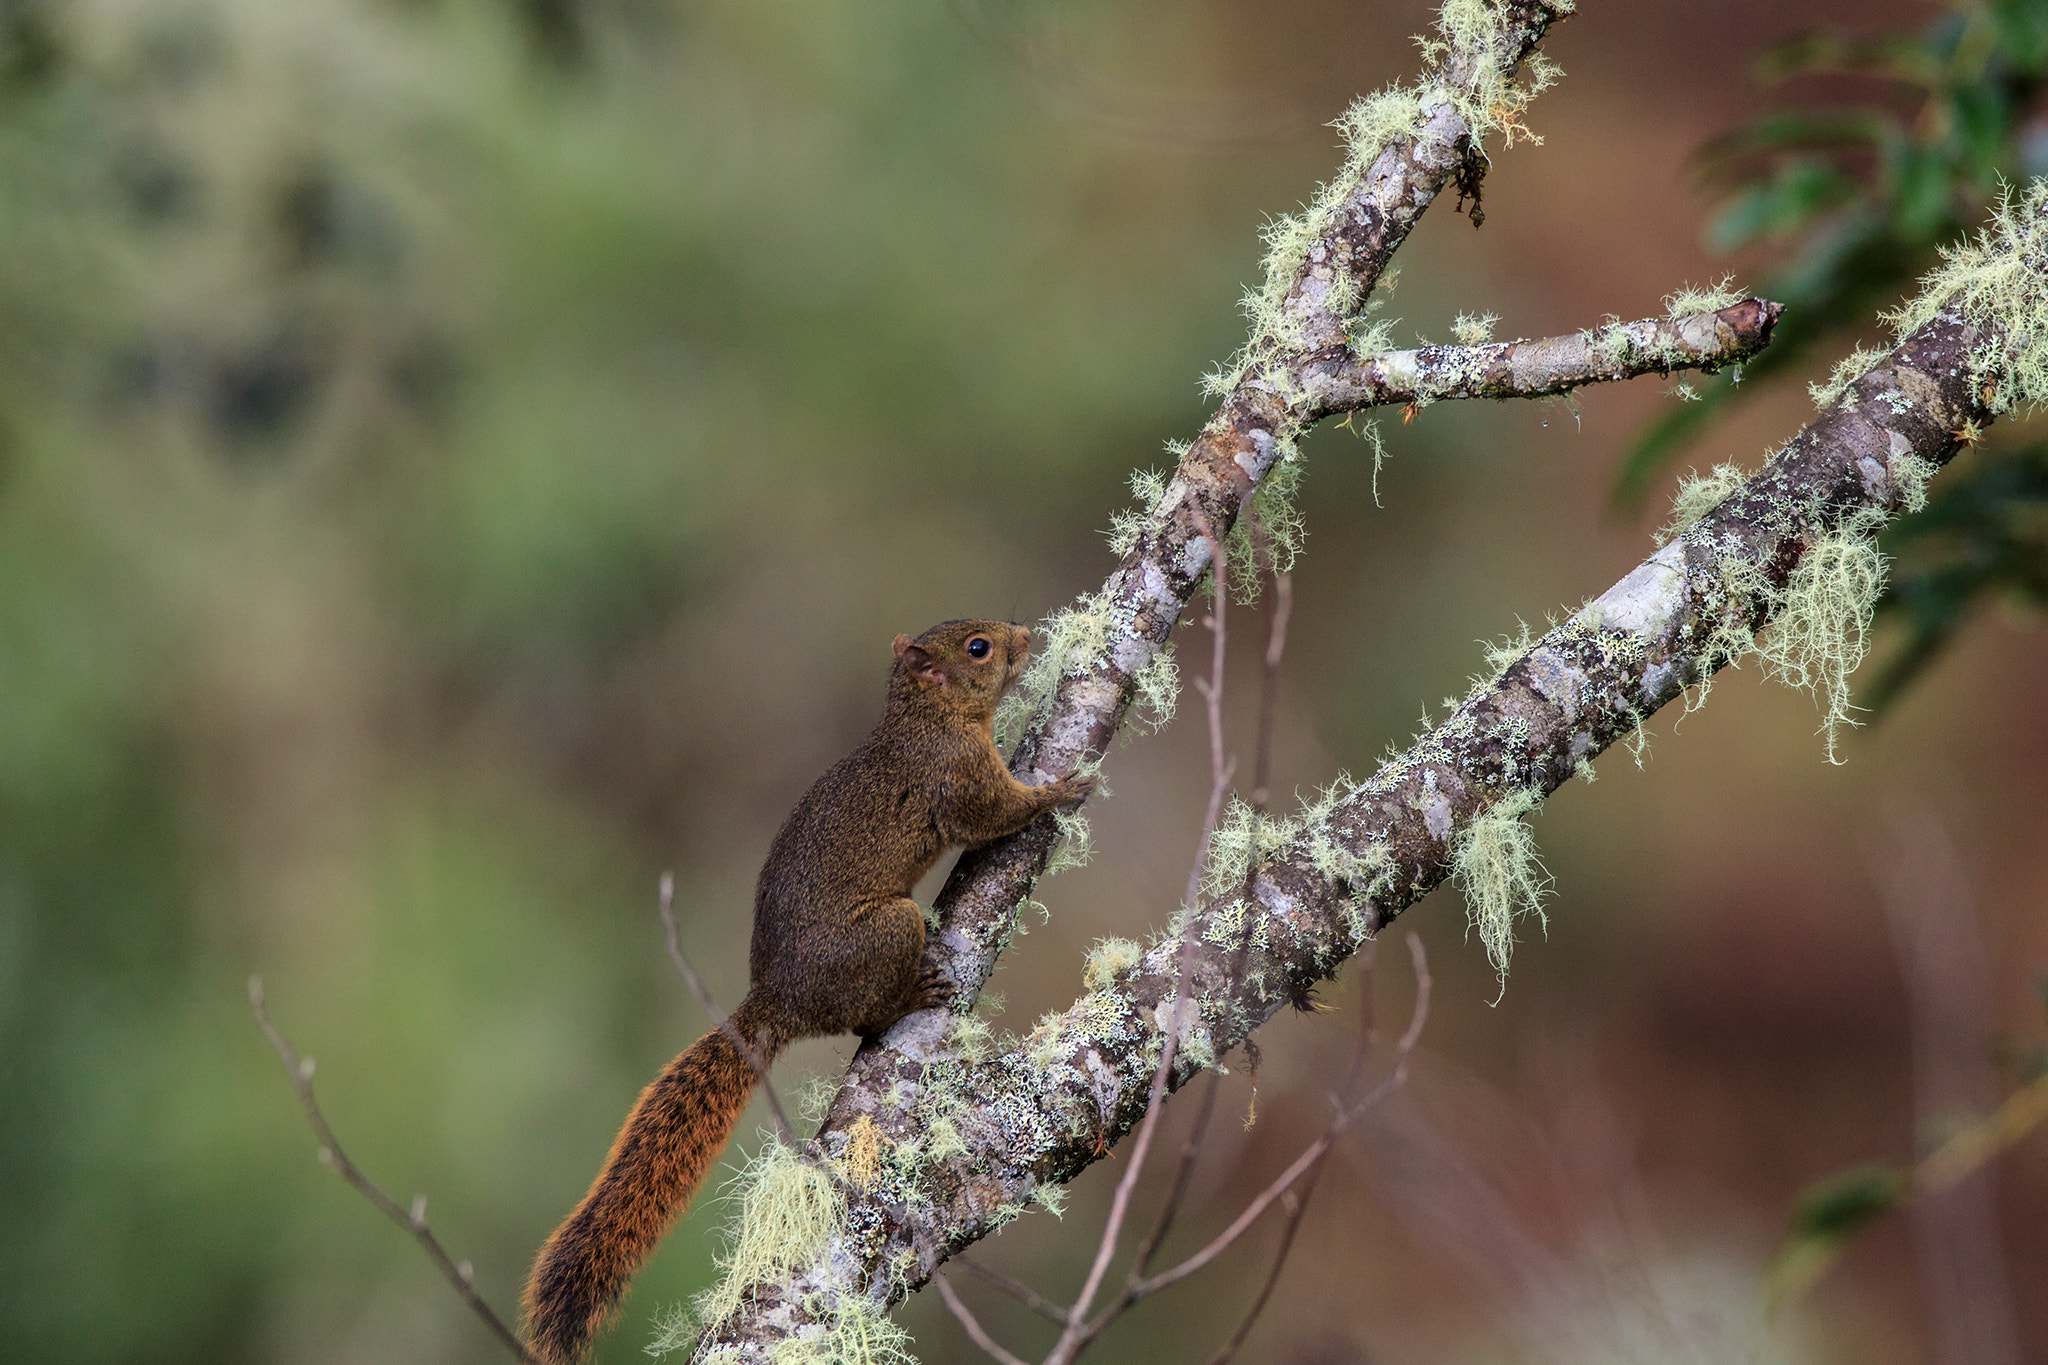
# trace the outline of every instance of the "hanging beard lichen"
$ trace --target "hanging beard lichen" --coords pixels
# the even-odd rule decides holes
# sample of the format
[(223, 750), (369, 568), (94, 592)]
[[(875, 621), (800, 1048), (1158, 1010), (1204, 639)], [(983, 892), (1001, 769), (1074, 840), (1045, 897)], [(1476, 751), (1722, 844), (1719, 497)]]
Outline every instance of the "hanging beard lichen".
[(1547, 929), (1542, 903), (1553, 882), (1537, 857), (1534, 838), (1522, 817), (1541, 806), (1542, 794), (1531, 787), (1510, 792), (1474, 820), (1456, 838), (1453, 853), (1454, 877), (1466, 895), (1470, 930), (1476, 931), (1504, 988), (1514, 942), (1514, 919), (1531, 914)]

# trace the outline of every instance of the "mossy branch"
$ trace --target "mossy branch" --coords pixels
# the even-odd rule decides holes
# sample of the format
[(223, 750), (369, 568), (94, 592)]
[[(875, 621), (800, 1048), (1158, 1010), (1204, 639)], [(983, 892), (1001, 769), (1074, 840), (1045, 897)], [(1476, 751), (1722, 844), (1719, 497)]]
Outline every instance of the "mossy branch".
[[(1047, 645), (1002, 721), (1015, 740), (1011, 767), (1025, 780), (1040, 783), (1101, 759), (1138, 698), (1158, 717), (1171, 714), (1170, 635), (1211, 567), (1204, 526), (1226, 541), (1269, 482), (1284, 490), (1300, 472), (1293, 439), (1318, 416), (1305, 385), (1312, 367), (1343, 364), (1370, 293), (1421, 214), (1450, 185), (1475, 194), (1486, 163), (1484, 136), (1517, 128), (1527, 99), (1555, 73), (1526, 63), (1546, 30), (1571, 10), (1567, 0), (1449, 0), (1424, 51), (1428, 69), (1415, 85), (1364, 100), (1339, 122), (1350, 154), (1312, 211), (1267, 253), (1266, 310), (1255, 309), (1245, 355), (1256, 358), (1219, 389), (1223, 400), (1197, 439), (1181, 450), (1172, 476), (1144, 485), (1145, 508), (1115, 529), (1121, 561), (1102, 586), (1047, 623)], [(962, 858), (937, 902), (942, 928), (932, 947), (933, 960), (969, 1002), (986, 981), (1061, 833), (1048, 820)], [(1286, 529), (1285, 508), (1265, 497), (1268, 527)], [(1290, 543), (1275, 546), (1275, 561), (1284, 571)]]
[[(748, 1305), (716, 1330), (715, 1348), (752, 1355), (841, 1296), (890, 1303), (926, 1279), (945, 1258), (1013, 1218), (1043, 1186), (1068, 1181), (1141, 1118), (1168, 1015), (1181, 1031), (1176, 1085), (1333, 971), (1377, 930), (1452, 874), (1464, 833), (1503, 804), (1542, 795), (1726, 661), (1718, 645), (1732, 625), (1753, 635), (1773, 622), (1809, 549), (1851, 527), (1864, 534), (1917, 499), (1926, 475), (1955, 454), (1959, 432), (1992, 420), (1989, 402), (2015, 390), (2006, 357), (2030, 357), (2048, 345), (2048, 332), (2020, 313), (2022, 331), (1957, 302), (1907, 334), (1768, 464), (1573, 617), (1534, 642), (1443, 721), (1364, 783), (1328, 799), (1284, 846), (1260, 857), (1238, 898), (1205, 906), (1181, 935), (1157, 943), (1136, 965), (1095, 972), (1094, 989), (1020, 1046), (968, 1062), (952, 1058), (943, 1019), (907, 1021), (840, 1093), (811, 1158), (837, 1158), (856, 1124), (873, 1124), (888, 1143), (917, 1143), (934, 1105), (947, 1109), (966, 1151), (847, 1208), (840, 1235), (810, 1266), (778, 1283), (755, 1286)], [(1171, 1007), (1183, 941), (1194, 1011)], [(2010, 250), (2032, 250), (2040, 235), (2030, 226)]]
[(1377, 406), (1404, 404), (1427, 405), (1444, 399), (1545, 397), (1563, 394), (1588, 384), (1689, 369), (1711, 372), (1751, 358), (1766, 346), (1783, 306), (1750, 296), (1716, 310), (1626, 323), (1614, 322), (1565, 336), (1479, 344), (1443, 345), (1317, 360), (1305, 367), (1301, 382), (1308, 410), (1321, 417)]
[[(1325, 977), (1369, 936), (1450, 875), (1466, 832), (1505, 802), (1537, 799), (1717, 669), (1801, 599), (1795, 576), (1816, 546), (1869, 532), (1916, 497), (1926, 477), (2006, 405), (2036, 399), (2047, 349), (2035, 194), (1936, 281), (1937, 306), (1906, 315), (1912, 329), (1847, 386), (1801, 436), (1710, 508), (1689, 506), (1667, 545), (1571, 619), (1529, 646), (1368, 783), (1335, 789), (1277, 845), (1254, 829), (1243, 892), (1210, 905), (1134, 963), (1121, 951), (1097, 964), (1086, 994), (1013, 1048), (968, 1047), (952, 1015), (914, 1015), (860, 1053), (804, 1162), (846, 1163), (857, 1140), (875, 1183), (849, 1199), (837, 1230), (803, 1265), (751, 1286), (699, 1345), (700, 1356), (760, 1358), (848, 1323), (869, 1323), (952, 1255), (1054, 1192), (1141, 1118), (1167, 1026), (1176, 1030), (1176, 1086)], [(1290, 324), (1256, 317), (1246, 362), (1223, 384), (1219, 410), (1123, 534), (1122, 557), (1026, 714), (1013, 766), (1036, 781), (1101, 757), (1212, 562), (1204, 528), (1228, 532), (1317, 411), (1312, 368), (1334, 373), (1360, 353), (1350, 340), (1365, 297), (1418, 214), (1452, 181), (1475, 191), (1478, 124), (1454, 77), (1478, 60), (1509, 81), (1559, 8), (1458, 0), (1445, 12), (1444, 46), (1419, 91), (1377, 101), (1348, 133), (1386, 135), (1369, 164), (1347, 163), (1347, 189), (1321, 197), (1298, 261), (1284, 251), (1271, 262)], [(933, 958), (970, 1000), (987, 976), (1054, 840), (1050, 823), (963, 859), (941, 901)], [(1192, 943), (1191, 1010), (1175, 1006), (1173, 943)], [(1693, 301), (1721, 327), (1731, 306), (1764, 323), (1769, 304), (1721, 298)], [(1476, 14), (1492, 36), (1458, 56)], [(1318, 316), (1340, 323), (1329, 346), (1315, 346)], [(1613, 333), (1598, 363), (1629, 363)], [(1495, 130), (1517, 128), (1519, 103), (1496, 118)]]

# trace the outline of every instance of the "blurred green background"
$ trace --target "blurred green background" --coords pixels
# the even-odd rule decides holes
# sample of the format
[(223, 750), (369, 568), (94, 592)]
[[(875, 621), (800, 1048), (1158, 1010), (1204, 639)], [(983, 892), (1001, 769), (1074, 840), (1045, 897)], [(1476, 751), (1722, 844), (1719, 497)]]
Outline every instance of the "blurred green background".
[[(0, 1255), (0, 1356), (39, 1362), (490, 1361), (498, 1352), (409, 1241), (327, 1173), (243, 996), (258, 971), (350, 1154), (402, 1199), (425, 1191), (435, 1228), (508, 1314), (531, 1252), (580, 1195), (638, 1087), (705, 1025), (661, 954), (654, 884), (674, 868), (687, 948), (727, 1004), (742, 992), (752, 876), (788, 804), (877, 716), (892, 634), (963, 614), (1033, 619), (1100, 580), (1127, 476), (1204, 420), (1196, 379), (1237, 345), (1262, 216), (1294, 207), (1336, 163), (1328, 121), (1355, 95), (1412, 72), (1425, 6), (985, 0), (890, 6), (827, 0), (9, 0), (0, 6)], [(1408, 917), (1432, 949), (1439, 995), (1404, 1115), (1357, 1133), (1328, 1171), (1253, 1353), (1297, 1361), (1749, 1359), (1762, 1271), (1797, 1191), (1838, 1166), (1914, 1150), (1907, 996), (1869, 868), (1887, 800), (1931, 800), (1969, 854), (1998, 1030), (2040, 1036), (2033, 982), (2048, 965), (2047, 643), (2030, 616), (1992, 610), (1830, 769), (1809, 700), (1736, 672), (1682, 728), (1660, 718), (1645, 769), (1615, 754), (1534, 822), (1558, 889), (1547, 940), (1525, 940), (1503, 1002), (1448, 890)], [(1278, 755), (1281, 791), (1364, 771), (1479, 666), (1476, 643), (1598, 592), (1642, 557), (1663, 500), (1617, 515), (1608, 492), (1629, 439), (1674, 400), (1649, 379), (1562, 405), (1436, 407), (1386, 433), (1378, 506), (1366, 447), (1341, 430), (1312, 437)], [(1545, 45), (1569, 76), (1530, 111), (1546, 145), (1496, 156), (1482, 233), (1442, 208), (1402, 253), (1398, 335), (1445, 339), (1456, 312), (1497, 311), (1506, 337), (1660, 312), (1660, 295), (1730, 267), (1703, 247), (1690, 152), (1760, 105), (1746, 63), (1768, 43), (1815, 22), (1919, 23), (1938, 11), (1906, 3), (1588, 4)], [(1194, 717), (1114, 752), (1091, 865), (1056, 878), (996, 980), (1012, 1028), (1073, 997), (1087, 944), (1164, 922), (1194, 850), (1207, 743)], [(1256, 1127), (1221, 1122), (1183, 1236), (1216, 1229), (1319, 1128), (1358, 1014), (1351, 982), (1263, 1033)], [(1929, 1360), (1939, 1327), (1897, 1218), (1867, 1238), (1768, 1337), (1776, 1359)], [(1267, 1244), (1255, 1238), (1199, 1281), (1127, 1319), (1103, 1357), (1166, 1361), (1208, 1352), (1248, 1300)], [(648, 1266), (598, 1360), (640, 1360), (651, 1315), (709, 1282), (722, 1209), (707, 1198)], [(1034, 1212), (986, 1248), (989, 1259), (1071, 1295), (1117, 1164), (1083, 1178), (1062, 1223)], [(2003, 1270), (2019, 1287), (2048, 1275), (2048, 1143), (2036, 1137), (1997, 1168)], [(1746, 404), (1694, 454), (1753, 463), (1811, 410), (1792, 384)], [(1259, 621), (1237, 613), (1231, 746), (1249, 752)], [(928, 1294), (902, 1312), (928, 1362), (974, 1351)], [(777, 1068), (785, 1094), (851, 1054), (849, 1038), (799, 1046)], [(2048, 1359), (2048, 1298), (2020, 1294), (2019, 1358)], [(1043, 1325), (989, 1302), (986, 1318), (1024, 1351)], [(1444, 1166), (1403, 1166), (1426, 1117)], [(1406, 973), (1389, 967), (1382, 1008), (1406, 1009)]]

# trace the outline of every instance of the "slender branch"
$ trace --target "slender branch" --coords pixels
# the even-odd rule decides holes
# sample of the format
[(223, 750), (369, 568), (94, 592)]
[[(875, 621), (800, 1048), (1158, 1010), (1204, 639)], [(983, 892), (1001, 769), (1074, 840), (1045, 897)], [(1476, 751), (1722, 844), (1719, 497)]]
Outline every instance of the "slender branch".
[(962, 1253), (952, 1258), (952, 1263), (962, 1266), (1012, 1297), (1029, 1309), (1057, 1325), (1064, 1326), (1067, 1321), (1067, 1312), (1027, 1284)]
[(699, 975), (681, 950), (678, 925), (674, 909), (674, 874), (664, 870), (659, 881), (658, 912), (664, 928), (668, 954), (701, 1008), (755, 1072), (759, 1084), (769, 1104), (781, 1140), (786, 1147), (795, 1148), (798, 1142), (781, 1101), (772, 1083), (764, 1055), (754, 1041), (744, 1038), (726, 1013), (719, 1009)]
[(1215, 1107), (1221, 1082), (1220, 1075), (1212, 1072), (1194, 1122), (1184, 1142), (1173, 1180), (1154, 1226), (1137, 1249), (1129, 1274), (1129, 1283), (1135, 1283), (1141, 1279), (1173, 1225), (1184, 1200), (1190, 1177), (1203, 1146)]
[(1241, 1347), (1264, 1309), (1283, 1269), (1327, 1155), (1308, 1170), (1299, 1193), (1289, 1191), (1282, 1200), (1287, 1216), (1277, 1247), (1257, 1295), (1233, 1333), (1210, 1359), (1207, 1365), (1226, 1365)]
[[(1063, 1332), (1047, 1360), (1047, 1365), (1068, 1365), (1100, 1329), (1090, 1330), (1086, 1317), (1113, 1259), (1132, 1196), (1143, 1169), (1159, 1122), (1188, 1007), (1190, 944), (1185, 927), (1178, 937), (1179, 984), (1173, 1000), (1172, 1021), (1162, 1023), (1164, 1038), (1148, 1095), (1147, 1108), (1112, 1200), (1112, 1206), (1086, 1281), (1069, 1311)], [(1192, 860), (1183, 905), (1184, 924), (1192, 922), (1200, 892), (1208, 848), (1235, 764), (1225, 757), (1221, 710), (1227, 661), (1226, 615), (1228, 596), (1227, 550), (1204, 522), (1202, 529), (1210, 551), (1212, 571), (1211, 609), (1205, 621), (1212, 634), (1211, 676), (1196, 683), (1206, 699), (1212, 778), (1201, 835)]]
[(472, 1264), (453, 1260), (432, 1232), (425, 1215), (426, 1196), (418, 1195), (407, 1209), (372, 1181), (345, 1154), (315, 1098), (311, 1082), (314, 1066), (312, 1058), (301, 1058), (269, 1017), (260, 976), (252, 976), (248, 983), (249, 998), (256, 1023), (284, 1065), (301, 1106), (320, 1143), (318, 1159), (388, 1217), (413, 1236), (458, 1295), (500, 1343), (518, 1359), (531, 1365), (541, 1365), (507, 1324), (476, 1291)]
[(1416, 997), (1409, 1025), (1397, 1047), (1395, 1067), (1388, 1077), (1362, 1099), (1339, 1107), (1326, 1131), (1205, 1247), (1174, 1267), (1142, 1282), (1137, 1288), (1140, 1296), (1148, 1295), (1199, 1271), (1236, 1241), (1282, 1195), (1321, 1161), (1335, 1141), (1356, 1117), (1379, 1104), (1405, 1084), (1410, 1056), (1427, 1018), (1433, 984), (1420, 938), (1410, 933), (1408, 941), (1416, 976)]
[(1563, 336), (1473, 345), (1443, 345), (1362, 355), (1349, 351), (1313, 362), (1303, 370), (1308, 410), (1314, 418), (1391, 404), (1425, 404), (1447, 399), (1544, 397), (1560, 395), (1589, 384), (1694, 368), (1708, 373), (1753, 357), (1767, 346), (1783, 305), (1751, 296), (1717, 311), (1602, 325)]
[(1022, 1359), (1007, 1350), (994, 1340), (954, 1290), (945, 1276), (939, 1275), (934, 1280), (942, 1299), (975, 1344), (1000, 1365), (1027, 1365)]
[[(1094, 1339), (1149, 1292), (1146, 1275), (1152, 1255), (1170, 1222), (1216, 1093), (1217, 1083), (1212, 1079), (1196, 1129), (1185, 1151), (1175, 1187), (1152, 1239), (1133, 1263), (1121, 1296), (1090, 1324), (1089, 1339)], [(1336, 1094), (1348, 1095), (1356, 1085), (1369, 1060), (1375, 1035), (1372, 1004), (1376, 943), (1367, 940), (1360, 951), (1361, 1025), (1359, 1040)], [(1255, 1319), (1277, 1276), (1295, 1227), (1306, 1207), (1307, 1189), (1313, 1185), (1321, 1161), (1310, 1168), (1303, 1194), (1290, 1213), (1288, 1229), (1282, 1240), (1282, 1249), (1272, 1268), (1267, 1283), (1233, 1341), (1238, 1344)], [(1426, 965), (1420, 955), (1420, 943), (1410, 934), (1411, 951), (1419, 965), (1418, 982), (1426, 979)], [(1336, 1110), (1340, 1116), (1344, 1107), (1339, 1103)]]
[[(1270, 796), (1270, 782), (1277, 721), (1279, 675), (1292, 609), (1292, 574), (1275, 571), (1273, 575), (1274, 598), (1267, 647), (1265, 652), (1251, 802), (1253, 809), (1262, 815), (1266, 812)], [(1265, 549), (1266, 535), (1262, 524), (1255, 522), (1257, 541)]]

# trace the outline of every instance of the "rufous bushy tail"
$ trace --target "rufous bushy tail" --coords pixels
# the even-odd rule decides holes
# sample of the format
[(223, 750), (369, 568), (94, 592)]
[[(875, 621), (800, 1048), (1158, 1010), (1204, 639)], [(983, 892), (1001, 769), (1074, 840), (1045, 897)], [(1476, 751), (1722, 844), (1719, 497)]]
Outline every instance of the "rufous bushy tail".
[[(634, 1273), (692, 1198), (746, 1106), (757, 1078), (755, 1068), (722, 1030), (713, 1030), (680, 1054), (645, 1088), (624, 1124), (597, 1179), (573, 1214), (555, 1231), (538, 1253), (524, 1296), (524, 1330), (531, 1349), (549, 1365), (570, 1365), (582, 1357), (594, 1333), (615, 1307)], [(729, 1024), (759, 1050), (765, 1066), (782, 1040), (761, 1035), (759, 1011), (751, 995), (735, 1011)]]

